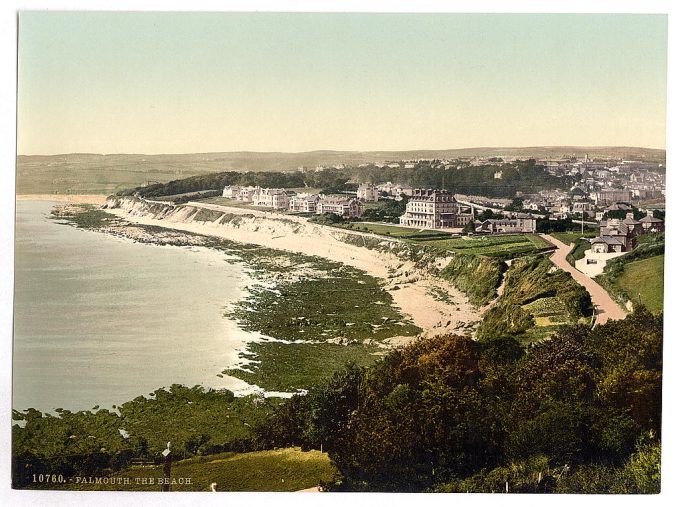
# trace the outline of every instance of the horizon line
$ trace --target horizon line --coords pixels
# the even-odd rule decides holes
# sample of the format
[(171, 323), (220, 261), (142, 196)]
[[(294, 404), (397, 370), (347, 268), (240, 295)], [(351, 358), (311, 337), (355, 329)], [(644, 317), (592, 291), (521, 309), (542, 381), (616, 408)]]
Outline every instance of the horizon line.
[(637, 149), (667, 151), (665, 147), (636, 146), (628, 145), (530, 145), (528, 146), (477, 146), (457, 148), (435, 148), (387, 149), (371, 149), (367, 150), (345, 149), (317, 149), (301, 151), (257, 150), (207, 151), (188, 152), (159, 152), (153, 153), (131, 152), (112, 152), (108, 153), (79, 151), (73, 152), (47, 153), (17, 153), (16, 157), (39, 157), (81, 155), (110, 156), (117, 155), (159, 156), (164, 155), (201, 155), (237, 153), (260, 154), (275, 154), (296, 155), (327, 152), (332, 153), (369, 153), (390, 152), (394, 153), (413, 152), (433, 152), (495, 149), (493, 150), (549, 149), (569, 148), (590, 149)]

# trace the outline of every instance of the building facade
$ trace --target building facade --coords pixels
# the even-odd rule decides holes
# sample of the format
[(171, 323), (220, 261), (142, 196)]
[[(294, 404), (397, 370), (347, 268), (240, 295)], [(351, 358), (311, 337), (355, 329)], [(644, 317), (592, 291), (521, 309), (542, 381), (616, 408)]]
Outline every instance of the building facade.
[(238, 199), (240, 195), (241, 187), (239, 186), (225, 186), (223, 190), (222, 196), (226, 198), (233, 199)]
[(241, 187), (237, 199), (246, 202), (253, 202), (255, 196), (259, 194), (262, 188), (258, 187), (255, 187), (249, 186), (251, 187)]
[(258, 193), (253, 195), (253, 205), (262, 207), (266, 207), (276, 209), (289, 209), (289, 205), (290, 197), (283, 189), (261, 189)]
[(348, 199), (343, 197), (325, 196), (318, 200), (316, 209), (316, 213), (319, 214), (331, 213), (347, 218), (360, 217), (363, 211), (363, 206), (359, 200), (355, 198)]
[(292, 196), (289, 201), (289, 210), (291, 211), (305, 213), (317, 213), (317, 206), (320, 199), (319, 195), (303, 195), (299, 194), (295, 196)]
[(415, 189), (406, 206), (406, 211), (400, 218), (400, 225), (433, 229), (442, 228), (458, 228), (463, 227), (475, 218), (472, 213), (463, 211), (463, 207), (457, 201), (451, 192), (446, 190)]
[(357, 198), (363, 201), (368, 202), (377, 202), (379, 199), (379, 192), (378, 188), (374, 185), (370, 184), (360, 184), (357, 190)]
[(664, 232), (665, 228), (664, 221), (653, 217), (653, 213), (651, 210), (647, 212), (647, 215), (640, 220), (640, 223), (644, 233), (653, 233)]
[(617, 203), (621, 202), (626, 203), (630, 203), (632, 200), (632, 192), (629, 190), (603, 190), (595, 193), (595, 203), (598, 205), (605, 205)]
[(530, 215), (526, 214), (518, 214), (515, 218), (493, 219), (487, 219), (475, 228), (476, 232), (490, 234), (536, 233), (536, 219)]

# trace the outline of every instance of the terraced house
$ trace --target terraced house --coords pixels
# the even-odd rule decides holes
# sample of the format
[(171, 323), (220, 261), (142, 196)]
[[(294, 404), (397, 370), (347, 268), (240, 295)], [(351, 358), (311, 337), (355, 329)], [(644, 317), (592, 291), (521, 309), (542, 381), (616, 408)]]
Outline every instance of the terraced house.
[(289, 207), (290, 196), (282, 189), (261, 189), (259, 193), (253, 195), (253, 205), (262, 207), (266, 207), (276, 209), (288, 209)]
[(312, 195), (298, 194), (290, 198), (289, 205), (289, 209), (290, 211), (306, 213), (317, 213), (317, 206), (320, 199), (320, 195)]
[(441, 228), (456, 228), (463, 227), (474, 218), (472, 212), (457, 201), (451, 192), (447, 190), (415, 189), (412, 196), (406, 206), (406, 211), (400, 218), (400, 225), (434, 229)]
[(343, 197), (325, 196), (318, 200), (316, 214), (333, 213), (343, 217), (360, 217), (363, 211), (363, 206), (359, 200), (355, 198), (348, 199)]
[(476, 232), (491, 234), (507, 234), (532, 233), (536, 233), (536, 219), (531, 215), (522, 213), (518, 213), (513, 218), (493, 219), (487, 219), (475, 228)]

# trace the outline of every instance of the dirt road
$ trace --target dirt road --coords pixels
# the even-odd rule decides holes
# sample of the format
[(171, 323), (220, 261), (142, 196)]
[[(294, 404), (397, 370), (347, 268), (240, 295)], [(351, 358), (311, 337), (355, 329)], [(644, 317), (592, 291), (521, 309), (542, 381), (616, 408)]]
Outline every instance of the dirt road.
[(570, 251), (571, 247), (551, 236), (546, 234), (540, 234), (541, 237), (558, 248), (554, 252), (549, 259), (558, 267), (571, 274), (574, 279), (580, 284), (586, 288), (590, 295), (597, 312), (596, 319), (596, 323), (600, 324), (605, 322), (610, 319), (617, 320), (625, 318), (626, 313), (610, 296), (603, 288), (592, 279), (569, 264), (566, 258)]

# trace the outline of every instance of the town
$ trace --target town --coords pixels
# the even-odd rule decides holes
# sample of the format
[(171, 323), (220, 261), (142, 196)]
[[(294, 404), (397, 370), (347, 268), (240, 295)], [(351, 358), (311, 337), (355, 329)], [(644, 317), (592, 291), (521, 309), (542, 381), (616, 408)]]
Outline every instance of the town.
[[(347, 181), (343, 189), (328, 193), (295, 189), (229, 185), (222, 190), (222, 198), (241, 205), (248, 204), (254, 207), (312, 216), (332, 215), (337, 220), (393, 223), (405, 228), (446, 231), (455, 237), (481, 235), (526, 234), (572, 231), (581, 232), (581, 239), (588, 242), (587, 248), (581, 248), (575, 264), (578, 269), (592, 277), (602, 273), (607, 261), (635, 249), (639, 235), (664, 231), (665, 166), (654, 162), (625, 160), (592, 159), (586, 154), (581, 158), (572, 157), (530, 161), (533, 165), (562, 183), (563, 188), (542, 188), (534, 193), (515, 191), (514, 196), (499, 197), (456, 193), (446, 188), (418, 188), (406, 183), (389, 181), (369, 183)], [(494, 184), (501, 184), (514, 161), (501, 157), (475, 158), (465, 160), (409, 160), (360, 165), (354, 170), (369, 169), (393, 171), (443, 170), (455, 172), (465, 168), (492, 168)], [(402, 212), (398, 215), (374, 217), (369, 211), (390, 201)], [(299, 173), (347, 170), (343, 164), (330, 167), (298, 168)]]

